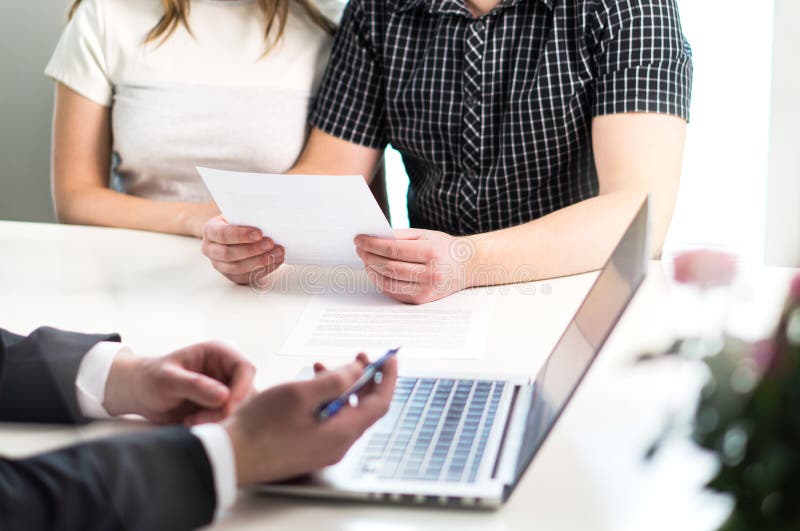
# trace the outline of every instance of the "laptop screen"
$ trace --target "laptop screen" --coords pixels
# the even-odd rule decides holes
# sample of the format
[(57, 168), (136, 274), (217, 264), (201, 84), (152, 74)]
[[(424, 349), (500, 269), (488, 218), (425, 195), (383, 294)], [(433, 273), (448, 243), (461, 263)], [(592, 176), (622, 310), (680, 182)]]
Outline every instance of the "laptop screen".
[(568, 402), (644, 278), (649, 258), (648, 243), (649, 197), (644, 202), (560, 339), (539, 372), (535, 381), (532, 398), (513, 484), (517, 483)]

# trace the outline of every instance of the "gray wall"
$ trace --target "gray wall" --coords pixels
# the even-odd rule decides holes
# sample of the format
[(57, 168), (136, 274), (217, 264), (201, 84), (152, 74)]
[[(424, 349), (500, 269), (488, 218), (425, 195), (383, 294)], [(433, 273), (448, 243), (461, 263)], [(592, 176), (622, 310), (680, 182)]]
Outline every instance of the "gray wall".
[(800, 93), (800, 35), (795, 26), (800, 17), (800, 2), (796, 0), (775, 0), (775, 47), (773, 65), (772, 112), (771, 123), (765, 247), (765, 261), (768, 265), (787, 266), (800, 266), (800, 102), (797, 97)]
[(50, 196), (49, 169), (50, 135), (53, 93), (52, 83), (44, 77), (43, 70), (54, 48), (63, 25), (68, 0), (26, 0), (20, 1), (4, 0), (0, 5), (0, 108), (0, 219), (36, 221), (53, 221), (53, 216)]

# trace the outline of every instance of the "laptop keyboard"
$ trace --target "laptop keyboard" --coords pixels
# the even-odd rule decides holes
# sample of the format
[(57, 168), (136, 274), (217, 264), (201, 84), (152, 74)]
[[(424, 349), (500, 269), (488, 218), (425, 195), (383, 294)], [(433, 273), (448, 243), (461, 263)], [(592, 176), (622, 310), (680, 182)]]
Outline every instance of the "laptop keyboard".
[(359, 474), (386, 479), (399, 479), (456, 482), (475, 482), (506, 382), (425, 378), (401, 378), (398, 382), (389, 411), (374, 427), (359, 465)]

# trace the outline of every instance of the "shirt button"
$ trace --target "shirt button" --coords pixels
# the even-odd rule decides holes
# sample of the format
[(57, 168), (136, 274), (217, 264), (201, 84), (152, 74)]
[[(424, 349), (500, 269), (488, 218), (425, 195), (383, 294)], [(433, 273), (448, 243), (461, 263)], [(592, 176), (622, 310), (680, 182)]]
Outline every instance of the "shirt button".
[(478, 32), (483, 32), (485, 28), (483, 21), (478, 21), (473, 24), (474, 29)]
[(476, 170), (469, 170), (466, 172), (466, 176), (469, 180), (473, 181), (477, 180), (478, 176), (478, 174)]
[(467, 97), (466, 102), (469, 107), (475, 107), (479, 104), (479, 100), (474, 96), (471, 95)]

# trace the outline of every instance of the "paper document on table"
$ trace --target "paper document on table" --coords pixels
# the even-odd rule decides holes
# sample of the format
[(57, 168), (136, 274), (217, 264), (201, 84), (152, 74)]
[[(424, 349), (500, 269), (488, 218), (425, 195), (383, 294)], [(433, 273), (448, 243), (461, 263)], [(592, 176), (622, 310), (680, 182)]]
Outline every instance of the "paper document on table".
[(352, 356), (362, 350), (375, 357), (395, 346), (403, 346), (400, 355), (404, 358), (455, 359), (479, 359), (484, 356), (489, 324), (491, 298), (480, 292), (462, 292), (441, 300), (418, 306), (403, 304), (378, 293), (339, 295), (330, 293), (314, 295), (279, 353), (283, 355), (306, 356)]
[(359, 233), (394, 239), (392, 230), (362, 176), (288, 175), (249, 173), (226, 171), (198, 167), (197, 169), (224, 217), (232, 224), (256, 227), (286, 249), (285, 262), (291, 264), (364, 266), (355, 251), (354, 238)]

